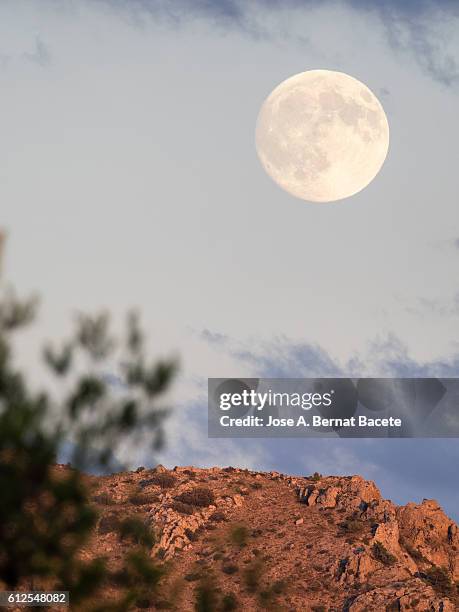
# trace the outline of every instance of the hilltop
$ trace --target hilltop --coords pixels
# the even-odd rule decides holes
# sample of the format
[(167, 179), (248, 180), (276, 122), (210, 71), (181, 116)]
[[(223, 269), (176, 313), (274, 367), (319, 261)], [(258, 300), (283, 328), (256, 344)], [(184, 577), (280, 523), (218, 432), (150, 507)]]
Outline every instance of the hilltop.
[[(138, 602), (144, 609), (194, 610), (197, 597), (203, 610), (268, 610), (325, 612), (406, 611), (452, 612), (459, 609), (459, 535), (457, 526), (433, 499), (400, 507), (382, 497), (375, 484), (358, 476), (289, 476), (275, 472), (263, 473), (230, 467), (203, 469), (192, 467), (176, 467), (172, 471), (158, 465), (155, 469), (144, 469), (105, 476), (87, 476), (94, 504), (100, 516), (91, 540), (84, 550), (86, 559), (104, 554), (115, 568), (126, 544), (116, 531), (120, 521), (128, 516), (136, 516), (155, 531), (157, 541), (150, 552), (168, 568), (158, 593), (148, 601)], [(106, 592), (116, 595), (116, 584)]]

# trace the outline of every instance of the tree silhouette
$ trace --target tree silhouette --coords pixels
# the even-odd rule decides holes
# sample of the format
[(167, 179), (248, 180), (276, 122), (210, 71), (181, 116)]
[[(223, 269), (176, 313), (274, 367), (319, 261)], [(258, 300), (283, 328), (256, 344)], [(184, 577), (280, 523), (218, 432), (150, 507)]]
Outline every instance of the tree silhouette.
[[(151, 596), (165, 570), (148, 556), (154, 539), (148, 527), (129, 516), (119, 526), (120, 537), (131, 542), (121, 570), (111, 571), (103, 558), (84, 560), (79, 554), (98, 518), (82, 473), (86, 469), (110, 471), (119, 466), (117, 452), (124, 442), (149, 433), (155, 450), (162, 444), (162, 425), (168, 411), (157, 406), (158, 398), (167, 390), (176, 372), (177, 364), (172, 360), (149, 362), (144, 351), (144, 335), (137, 315), (131, 312), (127, 318), (125, 338), (112, 337), (109, 315), (104, 313), (93, 317), (82, 315), (78, 318), (74, 335), (58, 347), (50, 344), (44, 349), (44, 360), (53, 377), (60, 383), (55, 392), (33, 390), (24, 373), (15, 364), (12, 347), (14, 333), (33, 322), (36, 309), (36, 300), (20, 300), (10, 291), (3, 291), (0, 301), (0, 585), (3, 590), (38, 589), (70, 591), (72, 608), (79, 610), (126, 610), (143, 598)], [(122, 366), (121, 384), (116, 390), (105, 379), (109, 359), (116, 359)], [(63, 448), (67, 449), (72, 469), (56, 470), (55, 463)], [(104, 598), (104, 585), (116, 583), (119, 595), (112, 603)]]

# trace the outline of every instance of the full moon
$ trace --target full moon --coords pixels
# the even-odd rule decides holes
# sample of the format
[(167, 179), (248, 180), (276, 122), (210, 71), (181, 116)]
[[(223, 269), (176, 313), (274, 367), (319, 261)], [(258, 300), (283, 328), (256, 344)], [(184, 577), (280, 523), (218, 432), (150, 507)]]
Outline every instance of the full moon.
[(376, 177), (384, 162), (389, 148), (389, 126), (383, 107), (370, 89), (360, 81), (344, 73), (326, 70), (312, 70), (295, 75), (280, 83), (265, 100), (258, 115), (256, 130), (256, 148), (261, 163), (268, 174), (279, 186), (294, 196), (312, 202), (330, 202), (350, 197), (365, 188)]

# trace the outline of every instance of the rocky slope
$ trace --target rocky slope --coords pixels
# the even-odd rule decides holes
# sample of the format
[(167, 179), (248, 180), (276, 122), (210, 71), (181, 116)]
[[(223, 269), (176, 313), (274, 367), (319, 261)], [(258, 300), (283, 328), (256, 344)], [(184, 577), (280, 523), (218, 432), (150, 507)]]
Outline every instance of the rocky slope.
[(358, 476), (346, 477), (293, 477), (274, 472), (263, 473), (231, 468), (200, 469), (192, 467), (177, 467), (169, 471), (159, 465), (156, 469), (88, 478), (100, 517), (97, 528), (84, 553), (88, 558), (105, 553), (115, 566), (126, 544), (117, 535), (116, 524), (121, 519), (135, 514), (157, 532), (157, 543), (150, 552), (169, 568), (158, 596), (146, 605), (147, 609), (195, 610), (196, 595), (211, 602), (207, 610), (272, 610), (325, 612), (406, 611), (452, 612), (459, 609), (459, 535), (457, 526), (433, 500), (425, 500), (419, 505), (412, 503), (400, 507), (383, 498), (374, 483)]

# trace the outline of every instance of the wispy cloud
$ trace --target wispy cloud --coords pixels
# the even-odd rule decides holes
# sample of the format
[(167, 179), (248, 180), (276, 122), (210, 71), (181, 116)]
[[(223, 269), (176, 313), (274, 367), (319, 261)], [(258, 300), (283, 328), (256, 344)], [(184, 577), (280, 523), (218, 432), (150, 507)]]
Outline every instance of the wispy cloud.
[(430, 315), (434, 315), (441, 318), (459, 316), (459, 293), (457, 293), (452, 300), (432, 299), (420, 298), (418, 301), (418, 305), (414, 307), (409, 307), (405, 310), (411, 314), (421, 316)]
[(429, 2), (421, 3), (420, 10), (414, 10), (414, 5), (408, 2), (405, 8), (400, 1), (389, 3), (382, 3), (378, 11), (386, 30), (388, 40), (395, 51), (411, 53), (423, 69), (435, 80), (447, 86), (456, 85), (459, 81), (459, 66), (452, 52), (448, 52), (448, 46), (443, 27), (451, 17), (457, 16), (457, 7), (446, 1), (433, 4)]
[(226, 345), (230, 340), (228, 336), (217, 332), (213, 332), (207, 329), (203, 329), (199, 334), (199, 337), (206, 342), (211, 345), (215, 345), (220, 346)]
[(277, 337), (268, 342), (252, 340), (247, 345), (227, 339), (224, 346), (216, 347), (230, 354), (234, 359), (247, 365), (254, 376), (269, 378), (296, 377), (350, 377), (369, 376), (418, 377), (456, 377), (459, 373), (459, 354), (453, 354), (443, 359), (420, 362), (410, 356), (408, 349), (394, 334), (383, 338), (378, 338), (368, 343), (365, 353), (354, 353), (343, 363), (321, 346), (305, 341), (294, 341), (286, 337)]
[[(459, 4), (453, 0), (363, 0), (343, 0), (342, 4), (353, 10), (376, 15), (384, 25), (389, 43), (396, 51), (411, 53), (423, 69), (435, 80), (447, 86), (451, 86), (459, 83), (459, 68), (453, 52), (449, 51), (445, 40), (444, 27), (453, 19), (459, 19)], [(333, 0), (256, 0), (249, 3), (242, 0), (96, 0), (128, 14), (137, 22), (146, 17), (160, 19), (175, 25), (198, 19), (206, 19), (219, 27), (243, 31), (255, 37), (278, 36), (271, 26), (266, 26), (266, 18), (281, 12), (291, 11), (304, 12), (318, 7), (337, 5)]]

